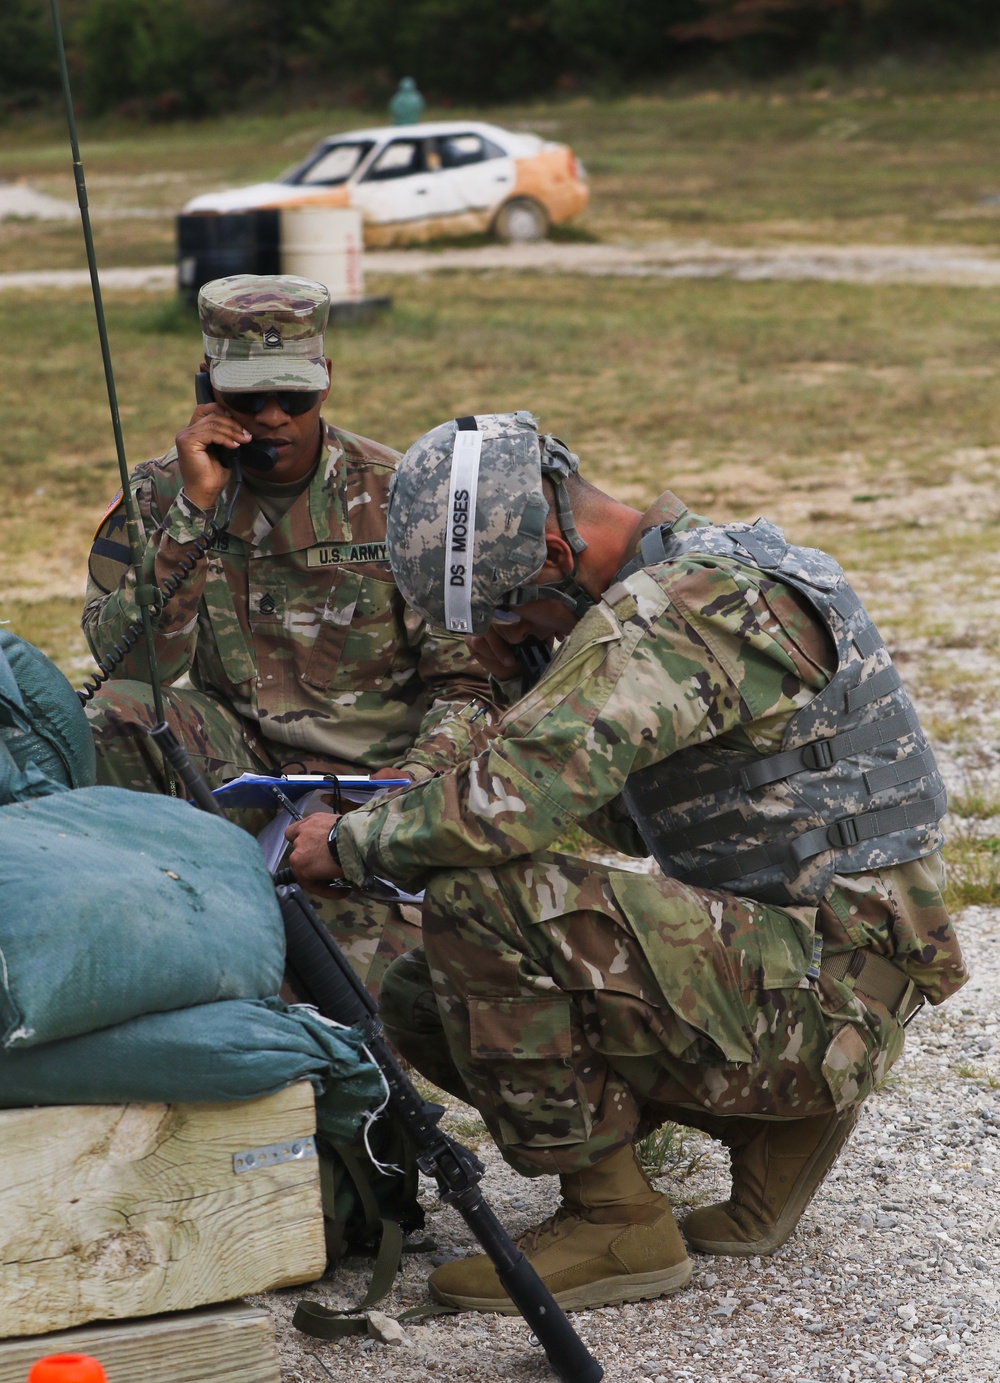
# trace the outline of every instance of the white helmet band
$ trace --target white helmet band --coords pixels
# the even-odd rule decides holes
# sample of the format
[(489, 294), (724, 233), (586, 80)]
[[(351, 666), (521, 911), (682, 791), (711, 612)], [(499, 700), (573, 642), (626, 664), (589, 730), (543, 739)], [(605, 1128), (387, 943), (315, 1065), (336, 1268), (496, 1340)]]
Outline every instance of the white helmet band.
[(444, 611), (446, 628), (452, 632), (467, 634), (473, 633), (472, 599), (477, 495), (483, 436), (473, 420), (463, 418), (455, 435), (452, 454), (445, 549)]

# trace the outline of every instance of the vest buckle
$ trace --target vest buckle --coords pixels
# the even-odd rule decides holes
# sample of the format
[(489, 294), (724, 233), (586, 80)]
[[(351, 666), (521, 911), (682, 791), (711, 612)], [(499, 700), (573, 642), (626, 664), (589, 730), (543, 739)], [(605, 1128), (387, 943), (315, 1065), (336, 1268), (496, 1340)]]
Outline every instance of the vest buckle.
[(859, 844), (861, 840), (856, 818), (851, 817), (839, 820), (830, 827), (828, 834), (828, 839), (832, 845), (847, 848)]
[(833, 738), (815, 741), (804, 747), (802, 754), (802, 760), (805, 767), (812, 769), (825, 769), (831, 767), (836, 760), (833, 748)]

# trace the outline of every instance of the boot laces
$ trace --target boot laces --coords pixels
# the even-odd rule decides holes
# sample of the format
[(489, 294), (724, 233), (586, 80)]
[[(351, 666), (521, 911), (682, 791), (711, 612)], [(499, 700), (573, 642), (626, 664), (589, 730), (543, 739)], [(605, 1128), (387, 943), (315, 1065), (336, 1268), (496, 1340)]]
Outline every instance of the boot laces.
[(555, 1239), (560, 1237), (563, 1225), (568, 1221), (577, 1221), (582, 1218), (578, 1211), (561, 1206), (554, 1214), (548, 1217), (539, 1224), (527, 1230), (519, 1236), (516, 1242), (519, 1249), (531, 1253), (537, 1250), (542, 1239)]

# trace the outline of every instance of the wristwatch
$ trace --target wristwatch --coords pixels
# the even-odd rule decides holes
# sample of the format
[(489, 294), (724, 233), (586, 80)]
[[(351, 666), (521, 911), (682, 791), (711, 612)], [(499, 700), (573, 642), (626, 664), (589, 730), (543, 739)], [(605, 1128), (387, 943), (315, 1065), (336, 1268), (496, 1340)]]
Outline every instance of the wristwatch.
[(327, 844), (330, 855), (338, 868), (343, 872), (343, 869), (340, 857), (337, 839), (337, 835), (340, 823), (340, 818), (337, 819), (327, 838)]

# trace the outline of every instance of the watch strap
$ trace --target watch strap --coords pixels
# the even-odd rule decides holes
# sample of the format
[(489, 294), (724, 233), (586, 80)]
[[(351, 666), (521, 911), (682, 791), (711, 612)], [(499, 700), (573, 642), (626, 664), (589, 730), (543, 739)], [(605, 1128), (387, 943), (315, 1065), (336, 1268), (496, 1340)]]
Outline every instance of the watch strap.
[(328, 850), (334, 862), (338, 868), (342, 870), (342, 865), (339, 852), (337, 837), (340, 822), (339, 817), (330, 832), (327, 838), (327, 844)]

